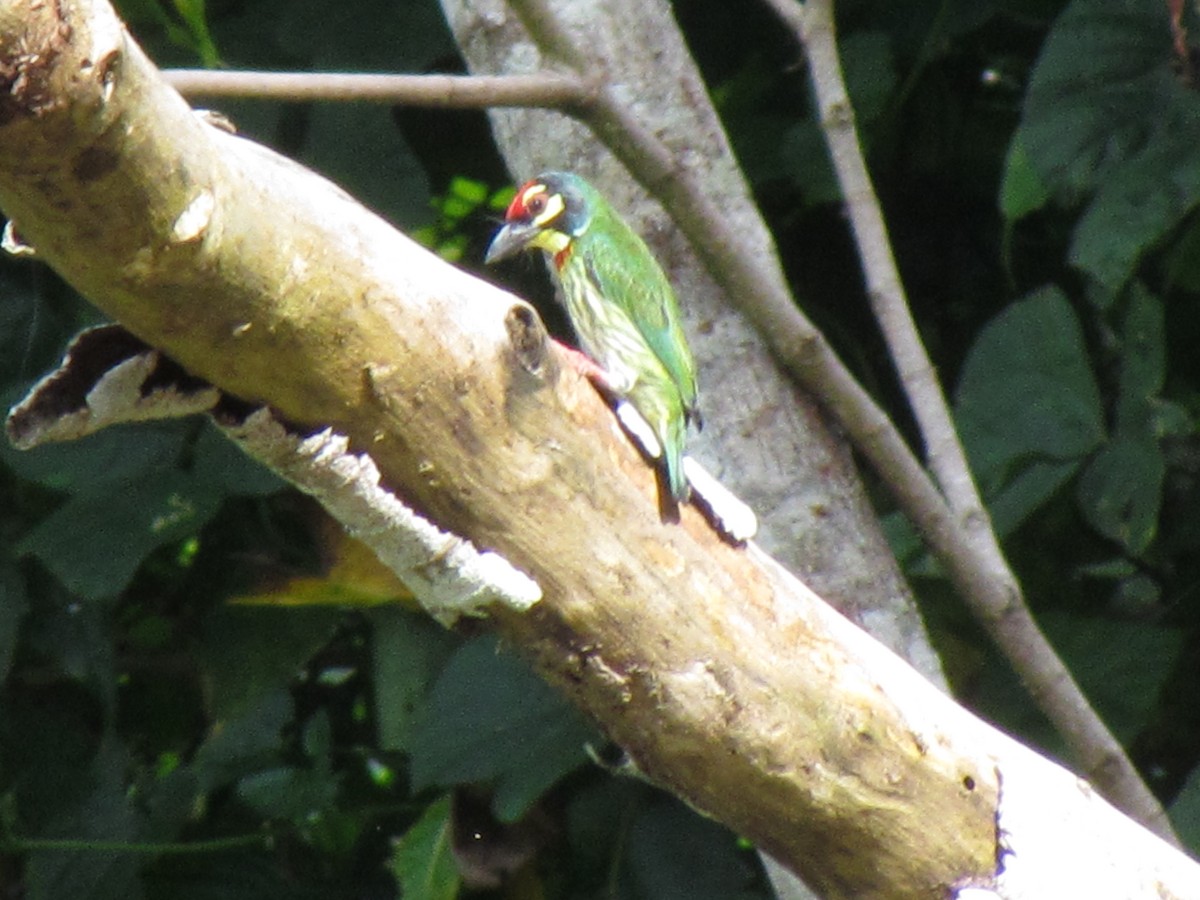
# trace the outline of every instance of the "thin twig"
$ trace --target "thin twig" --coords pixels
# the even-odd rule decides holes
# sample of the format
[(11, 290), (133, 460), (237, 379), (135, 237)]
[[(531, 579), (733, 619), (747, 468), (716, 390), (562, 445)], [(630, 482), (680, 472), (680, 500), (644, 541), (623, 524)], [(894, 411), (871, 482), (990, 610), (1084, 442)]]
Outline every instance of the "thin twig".
[[(927, 460), (950, 507), (965, 525), (989, 540), (993, 534), (987, 513), (979, 496), (933, 364), (926, 351), (910, 311), (881, 210), (859, 144), (853, 109), (842, 76), (830, 4), (819, 1), (806, 6), (804, 38), (824, 132), (843, 195), (844, 205), (856, 241), (869, 299), (923, 437)], [(767, 0), (774, 10), (784, 6), (799, 8), (793, 0)]]
[(445, 108), (480, 108), (513, 106), (567, 109), (588, 105), (595, 89), (580, 77), (554, 73), (496, 76), (440, 75), (398, 75), (394, 74), (239, 71), (192, 69), (168, 69), (163, 72), (169, 83), (184, 95), (211, 97), (248, 97), (295, 102), (322, 100), (331, 101), (359, 101)]
[(933, 364), (925, 350), (909, 308), (879, 205), (863, 157), (838, 57), (832, 0), (811, 0), (802, 6), (795, 0), (765, 0), (804, 45), (824, 130), (862, 263), (868, 296), (922, 435), (930, 465), (961, 532), (956, 540), (968, 546), (979, 589), (964, 593), (963, 597), (1011, 662), (1037, 703), (1056, 726), (1092, 781), (1115, 803), (1166, 838), (1175, 839), (1167, 815), (1139, 776), (1117, 740), (1098, 717), (1029, 612), (1020, 585), (1007, 564), (975, 484)]
[(84, 838), (68, 839), (26, 838), (15, 836), (0, 836), (0, 850), (8, 853), (67, 852), (115, 854), (186, 855), (217, 853), (233, 849), (269, 845), (270, 835), (263, 833), (250, 834), (184, 842), (132, 842)]

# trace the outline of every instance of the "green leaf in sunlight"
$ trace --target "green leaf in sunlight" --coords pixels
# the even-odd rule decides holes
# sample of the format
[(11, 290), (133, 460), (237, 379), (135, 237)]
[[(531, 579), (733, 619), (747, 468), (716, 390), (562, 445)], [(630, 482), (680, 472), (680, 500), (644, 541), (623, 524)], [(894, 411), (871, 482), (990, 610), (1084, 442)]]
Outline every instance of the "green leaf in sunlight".
[(432, 803), (417, 821), (394, 845), (389, 865), (405, 900), (453, 900), (458, 897), (461, 881), (452, 851), (451, 798), (447, 795)]
[(1010, 223), (1014, 222), (1043, 207), (1049, 199), (1048, 192), (1044, 183), (1030, 162), (1018, 134), (1010, 143), (1000, 193), (999, 206), (1006, 220)]
[(205, 9), (205, 0), (172, 0), (173, 6), (186, 27), (190, 45), (196, 52), (205, 67), (216, 67), (220, 62), (220, 55), (209, 31)]

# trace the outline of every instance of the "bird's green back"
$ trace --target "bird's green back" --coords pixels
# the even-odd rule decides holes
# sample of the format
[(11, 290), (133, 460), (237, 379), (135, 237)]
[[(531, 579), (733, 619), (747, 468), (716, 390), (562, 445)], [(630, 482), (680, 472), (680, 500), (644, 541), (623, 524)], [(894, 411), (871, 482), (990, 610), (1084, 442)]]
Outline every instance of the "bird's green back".
[(596, 191), (592, 190), (588, 199), (594, 210), (586, 231), (576, 237), (573, 252), (578, 255), (605, 298), (619, 306), (631, 320), (664, 367), (679, 391), (685, 409), (690, 416), (696, 412), (697, 394), (695, 365), (680, 323), (681, 317), (676, 297), (668, 280), (645, 243)]

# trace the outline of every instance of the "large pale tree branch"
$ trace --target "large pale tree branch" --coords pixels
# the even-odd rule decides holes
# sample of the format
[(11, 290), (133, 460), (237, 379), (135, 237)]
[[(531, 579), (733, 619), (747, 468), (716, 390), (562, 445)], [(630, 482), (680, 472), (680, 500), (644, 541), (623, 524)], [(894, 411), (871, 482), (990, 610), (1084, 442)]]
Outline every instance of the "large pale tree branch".
[[(647, 775), (751, 838), (831, 897), (940, 897), (983, 885), (999, 896), (1140, 896), (1152, 888), (1188, 897), (1200, 882), (1200, 868), (1101, 801), (1071, 776), (976, 720), (834, 612), (758, 549), (729, 547), (689, 508), (675, 527), (658, 521), (653, 473), (632, 449), (590, 386), (561, 366), (526, 305), (445, 265), (321, 179), (266, 150), (203, 124), (162, 80), (103, 3), (27, 1), (0, 7), (0, 205), (44, 258), (104, 311), (195, 374), (245, 401), (267, 405), (296, 428), (335, 433), (334, 453), (370, 457), (383, 491), (484, 551), (498, 552), (537, 583), (542, 597), (530, 607), (500, 600), (486, 608), (499, 632), (608, 731)], [(365, 535), (387, 556), (387, 528)]]

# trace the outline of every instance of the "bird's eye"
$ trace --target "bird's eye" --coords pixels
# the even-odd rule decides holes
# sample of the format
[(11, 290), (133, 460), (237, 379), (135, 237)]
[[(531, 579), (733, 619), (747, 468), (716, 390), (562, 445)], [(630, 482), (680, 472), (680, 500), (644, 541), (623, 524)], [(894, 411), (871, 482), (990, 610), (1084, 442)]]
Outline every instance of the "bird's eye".
[(527, 209), (530, 214), (535, 217), (539, 215), (545, 210), (546, 204), (546, 199), (544, 195), (539, 193), (528, 200), (527, 205)]

